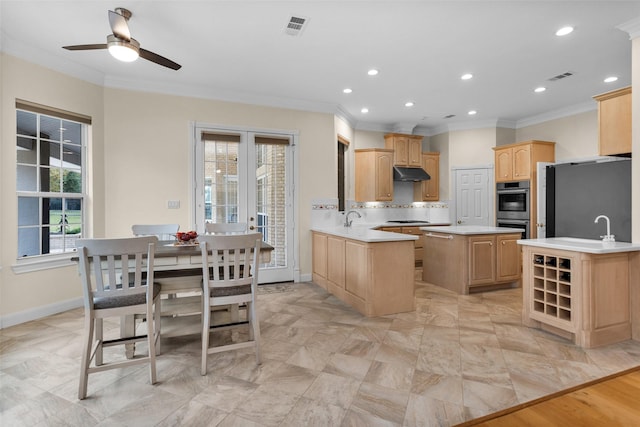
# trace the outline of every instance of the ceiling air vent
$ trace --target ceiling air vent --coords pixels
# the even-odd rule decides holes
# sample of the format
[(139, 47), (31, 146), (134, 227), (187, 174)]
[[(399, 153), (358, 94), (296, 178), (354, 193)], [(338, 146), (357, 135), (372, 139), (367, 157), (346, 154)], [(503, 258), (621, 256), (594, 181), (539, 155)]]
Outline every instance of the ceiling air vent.
[(561, 74), (560, 74), (548, 79), (548, 81), (555, 81), (563, 79), (571, 76), (575, 74), (572, 72), (566, 72)]
[(451, 114), (444, 116), (445, 119), (449, 119), (454, 117), (457, 115), (453, 114)]
[(291, 16), (287, 25), (285, 29), (285, 33), (292, 36), (299, 36), (302, 32), (308, 19), (308, 18), (296, 16)]

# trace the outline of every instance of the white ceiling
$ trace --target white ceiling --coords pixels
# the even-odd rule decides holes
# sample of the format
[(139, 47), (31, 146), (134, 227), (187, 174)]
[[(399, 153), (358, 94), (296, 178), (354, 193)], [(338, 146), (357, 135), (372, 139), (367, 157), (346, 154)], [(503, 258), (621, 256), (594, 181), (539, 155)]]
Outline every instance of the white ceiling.
[[(0, 0), (1, 49), (10, 54), (107, 86), (336, 113), (360, 129), (410, 131), (415, 128), (426, 134), (457, 127), (475, 127), (489, 122), (515, 128), (543, 117), (596, 108), (591, 96), (631, 84), (631, 44), (628, 34), (616, 27), (640, 16), (640, 1), (367, 1), (363, 0), (277, 1), (176, 1), (85, 0), (67, 1)], [(142, 47), (182, 64), (177, 72), (141, 59), (133, 63), (119, 63), (104, 50), (66, 51), (62, 45), (105, 43), (110, 30), (107, 11), (122, 6), (134, 12), (128, 26)], [(283, 31), (292, 15), (309, 18), (301, 36), (289, 36)], [(557, 29), (567, 24), (576, 27), (573, 33), (564, 37), (554, 36)], [(566, 71), (575, 75), (553, 82), (547, 80)], [(618, 82), (607, 84), (602, 80), (609, 75), (619, 76)], [(372, 66), (381, 72), (374, 78), (366, 74)], [(468, 72), (475, 78), (463, 82), (459, 76)], [(532, 89), (546, 85), (547, 91), (537, 95)], [(346, 86), (354, 90), (348, 96), (341, 92)], [(403, 105), (410, 100), (416, 103), (411, 109)], [(471, 118), (466, 112), (473, 109), (479, 112)], [(360, 112), (362, 106), (370, 109), (368, 115)]]

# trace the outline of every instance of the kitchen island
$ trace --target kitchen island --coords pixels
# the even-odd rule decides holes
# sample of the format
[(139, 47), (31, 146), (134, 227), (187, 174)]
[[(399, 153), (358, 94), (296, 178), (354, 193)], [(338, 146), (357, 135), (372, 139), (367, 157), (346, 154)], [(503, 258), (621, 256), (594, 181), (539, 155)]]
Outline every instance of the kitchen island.
[(640, 327), (640, 244), (617, 242), (605, 242), (597, 240), (559, 237), (557, 238), (518, 240), (518, 244), (523, 246), (523, 324), (550, 332), (570, 340), (582, 347), (591, 348), (631, 339), (633, 334), (638, 338), (638, 330), (634, 334), (632, 329)]
[(312, 230), (312, 241), (313, 281), (366, 316), (379, 316), (411, 311), (415, 310), (414, 287), (414, 242), (418, 236), (374, 230), (361, 226), (337, 227), (317, 228)]
[(445, 226), (436, 227), (420, 227), (424, 234), (423, 267), (423, 281), (451, 290), (460, 294), (467, 294), (471, 292), (518, 286), (521, 277), (520, 252), (517, 242), (521, 237), (521, 229), (484, 226)]

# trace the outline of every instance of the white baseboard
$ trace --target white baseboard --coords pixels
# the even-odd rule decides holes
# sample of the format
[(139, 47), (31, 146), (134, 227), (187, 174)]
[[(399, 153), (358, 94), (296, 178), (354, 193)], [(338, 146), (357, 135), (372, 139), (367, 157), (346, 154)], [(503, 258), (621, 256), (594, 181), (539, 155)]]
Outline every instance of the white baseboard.
[(84, 306), (82, 297), (74, 299), (63, 301), (48, 305), (42, 306), (16, 313), (14, 313), (4, 316), (0, 316), (0, 329), (43, 318), (55, 314)]

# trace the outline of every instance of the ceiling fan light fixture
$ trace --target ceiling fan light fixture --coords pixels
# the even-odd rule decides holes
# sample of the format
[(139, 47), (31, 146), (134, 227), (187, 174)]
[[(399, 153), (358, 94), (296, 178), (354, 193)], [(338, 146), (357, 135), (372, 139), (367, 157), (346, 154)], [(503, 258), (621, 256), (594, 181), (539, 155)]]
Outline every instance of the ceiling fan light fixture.
[(111, 55), (115, 58), (123, 62), (132, 62), (136, 60), (139, 56), (139, 44), (134, 38), (129, 41), (122, 40), (113, 35), (109, 35), (107, 40), (108, 50)]

